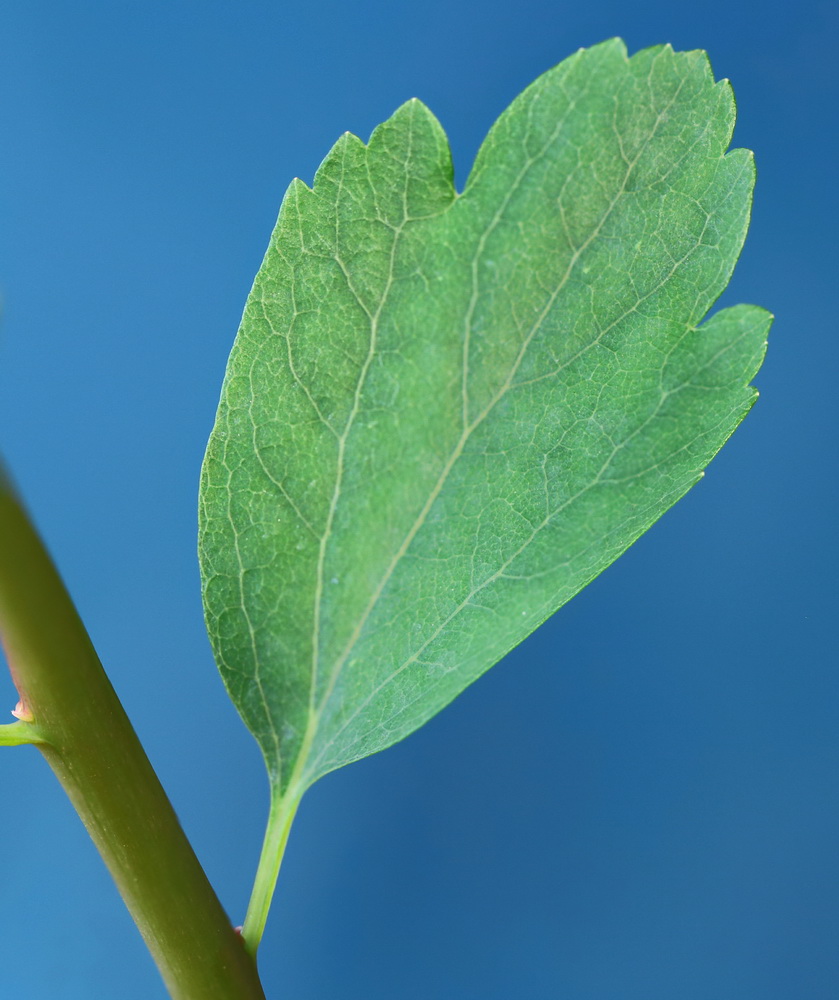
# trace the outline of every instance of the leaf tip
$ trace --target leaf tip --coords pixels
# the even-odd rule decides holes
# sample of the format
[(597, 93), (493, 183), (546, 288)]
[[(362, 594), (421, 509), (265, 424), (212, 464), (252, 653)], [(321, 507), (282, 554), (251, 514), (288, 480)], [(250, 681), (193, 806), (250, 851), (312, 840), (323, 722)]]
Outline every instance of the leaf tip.
[(289, 191), (300, 192), (301, 189), (311, 194), (312, 189), (306, 182), (299, 177), (294, 177), (289, 186)]
[(323, 183), (330, 180), (334, 183), (333, 171), (340, 170), (341, 161), (359, 151), (366, 149), (366, 144), (356, 135), (348, 130), (340, 135), (319, 166), (315, 174), (310, 191), (317, 192)]
[(630, 58), (627, 46), (624, 40), (620, 36), (615, 36), (590, 46), (581, 46), (570, 59), (593, 60), (614, 58), (625, 63), (629, 62)]
[(442, 126), (436, 116), (422, 100), (416, 97), (411, 97), (397, 108), (388, 120), (376, 128), (371, 136), (371, 142), (378, 131), (389, 125), (397, 123), (404, 119), (408, 119), (413, 123), (419, 118), (431, 126), (432, 130), (442, 132)]
[(613, 49), (620, 53), (625, 59), (629, 58), (626, 42), (619, 36), (614, 36), (604, 40), (604, 41), (588, 47), (580, 47), (579, 52), (599, 50), (608, 50)]

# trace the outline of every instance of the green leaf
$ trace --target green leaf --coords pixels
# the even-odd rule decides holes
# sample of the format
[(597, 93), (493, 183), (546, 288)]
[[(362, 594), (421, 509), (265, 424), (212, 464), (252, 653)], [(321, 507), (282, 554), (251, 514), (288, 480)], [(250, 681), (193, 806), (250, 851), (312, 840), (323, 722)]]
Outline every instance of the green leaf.
[(346, 133), (317, 172), (313, 190), (297, 179), (290, 186), (233, 348), (201, 480), (200, 547), (207, 625), (227, 690), (264, 751), (274, 787), (291, 801), (322, 774), (395, 743), (425, 722), (604, 569), (691, 487), (751, 406), (756, 394), (748, 385), (762, 359), (770, 317), (756, 306), (728, 308), (699, 325), (728, 282), (747, 230), (754, 176), (751, 153), (728, 148), (736, 113), (729, 83), (714, 82), (705, 53), (649, 48), (630, 58), (617, 39), (573, 55), (531, 85), (491, 128), (462, 194), (455, 192), (448, 142), (435, 117), (416, 99), (405, 104), (364, 143)]

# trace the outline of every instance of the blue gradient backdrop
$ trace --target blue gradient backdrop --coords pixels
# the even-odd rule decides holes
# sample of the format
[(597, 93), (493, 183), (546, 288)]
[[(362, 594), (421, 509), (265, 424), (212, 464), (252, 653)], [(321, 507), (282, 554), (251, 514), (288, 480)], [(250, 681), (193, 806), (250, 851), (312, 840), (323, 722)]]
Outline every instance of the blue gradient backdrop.
[[(266, 812), (266, 786), (257, 750), (226, 699), (203, 632), (195, 551), (196, 481), (229, 347), (286, 185), (294, 174), (308, 179), (343, 129), (364, 136), (408, 96), (422, 96), (449, 131), (461, 183), (487, 127), (523, 85), (577, 48), (620, 34), (633, 50), (662, 41), (710, 52), (716, 75), (732, 77), (741, 113), (735, 143), (756, 149), (759, 179), (752, 234), (725, 302), (758, 302), (778, 314), (757, 407), (694, 491), (619, 562), (438, 718), (397, 748), (325, 778), (307, 797), (295, 828), (260, 960), (270, 1000), (833, 1000), (839, 993), (839, 827), (836, 622), (837, 119), (836, 5), (810, 0), (795, 6), (707, 0), (703, 4), (446, 0), (313, 3), (5, 0), (0, 33), (0, 281), (4, 303), (0, 351), (1, 445), (84, 616), (109, 672), (233, 920), (242, 920)], [(28, 1000), (163, 1000), (158, 976), (85, 833), (37, 752), (25, 747), (0, 752), (2, 890), (0, 996)], [(14, 705), (13, 687), (2, 678), (0, 704)]]

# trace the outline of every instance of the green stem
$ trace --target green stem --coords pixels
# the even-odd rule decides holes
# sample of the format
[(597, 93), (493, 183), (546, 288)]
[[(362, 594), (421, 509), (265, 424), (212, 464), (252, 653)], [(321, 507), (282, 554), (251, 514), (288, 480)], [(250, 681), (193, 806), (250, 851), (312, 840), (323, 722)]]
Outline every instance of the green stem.
[(300, 800), (300, 795), (283, 797), (272, 783), (270, 811), (258, 867), (242, 933), (248, 953), (254, 957), (262, 937), (290, 831)]
[(0, 635), (21, 700), (15, 712), (22, 721), (3, 728), (4, 742), (31, 742), (34, 736), (96, 844), (156, 962), (173, 1000), (265, 1000), (254, 961), (231, 925), (201, 867), (105, 673), (57, 571), (7, 479), (0, 473)]

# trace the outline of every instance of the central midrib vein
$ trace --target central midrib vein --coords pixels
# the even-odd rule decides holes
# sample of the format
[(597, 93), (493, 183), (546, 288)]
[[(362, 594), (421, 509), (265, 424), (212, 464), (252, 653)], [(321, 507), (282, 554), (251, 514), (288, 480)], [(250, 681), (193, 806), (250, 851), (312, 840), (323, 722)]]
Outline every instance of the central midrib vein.
[[(523, 341), (515, 360), (502, 386), (471, 424), (465, 424), (459, 438), (422, 509), (387, 568), (330, 674), (330, 678), (319, 704), (315, 705), (319, 664), (320, 632), (326, 553), (341, 492), (346, 444), (359, 411), (366, 378), (375, 355), (380, 318), (393, 283), (395, 258), (400, 236), (410, 219), (407, 209), (407, 177), (403, 198), (406, 206), (400, 226), (395, 228), (390, 253), (387, 283), (374, 313), (370, 312), (354, 289), (349, 274), (338, 256), (335, 260), (344, 273), (351, 293), (368, 317), (370, 325), (370, 341), (355, 389), (352, 408), (338, 443), (336, 478), (325, 527), (319, 546), (313, 615), (311, 680), (309, 698), (309, 719), (303, 741), (293, 769), (292, 785), (301, 778), (324, 710), (340, 675), (373, 611), (399, 563), (420, 530), (471, 435), (485, 420), (510, 388), (529, 346), (568, 280), (581, 255), (599, 234), (625, 191), (630, 175), (682, 88), (683, 80), (673, 97), (659, 113), (649, 135), (632, 161), (626, 163), (627, 168), (619, 189), (590, 235), (573, 253), (561, 279)], [(556, 132), (516, 179), (516, 186), (555, 138)], [(468, 404), (465, 379), (462, 386), (465, 415)], [(489, 226), (497, 225), (500, 207)], [(457, 196), (445, 211), (449, 211), (461, 196)], [(592, 345), (587, 345), (576, 356), (584, 354)], [(409, 157), (412, 136), (409, 131)]]
[[(327, 686), (316, 711), (319, 719), (327, 703), (343, 668), (350, 656), (371, 614), (399, 563), (425, 522), (430, 510), (443, 488), (453, 467), (461, 456), (465, 446), (471, 436), (490, 414), (509, 389), (532, 341), (568, 280), (580, 257), (601, 231), (624, 193), (631, 174), (666, 113), (678, 97), (679, 88), (667, 106), (660, 112), (648, 137), (632, 160), (628, 162), (626, 171), (620, 187), (590, 235), (573, 253), (563, 275), (524, 339), (514, 362), (502, 386), (476, 418), (464, 428), (423, 507), (393, 557), (357, 623), (343, 651), (336, 661)], [(529, 163), (530, 167), (539, 157), (535, 157)], [(498, 224), (495, 216), (490, 226)], [(595, 341), (582, 350), (589, 350)]]

